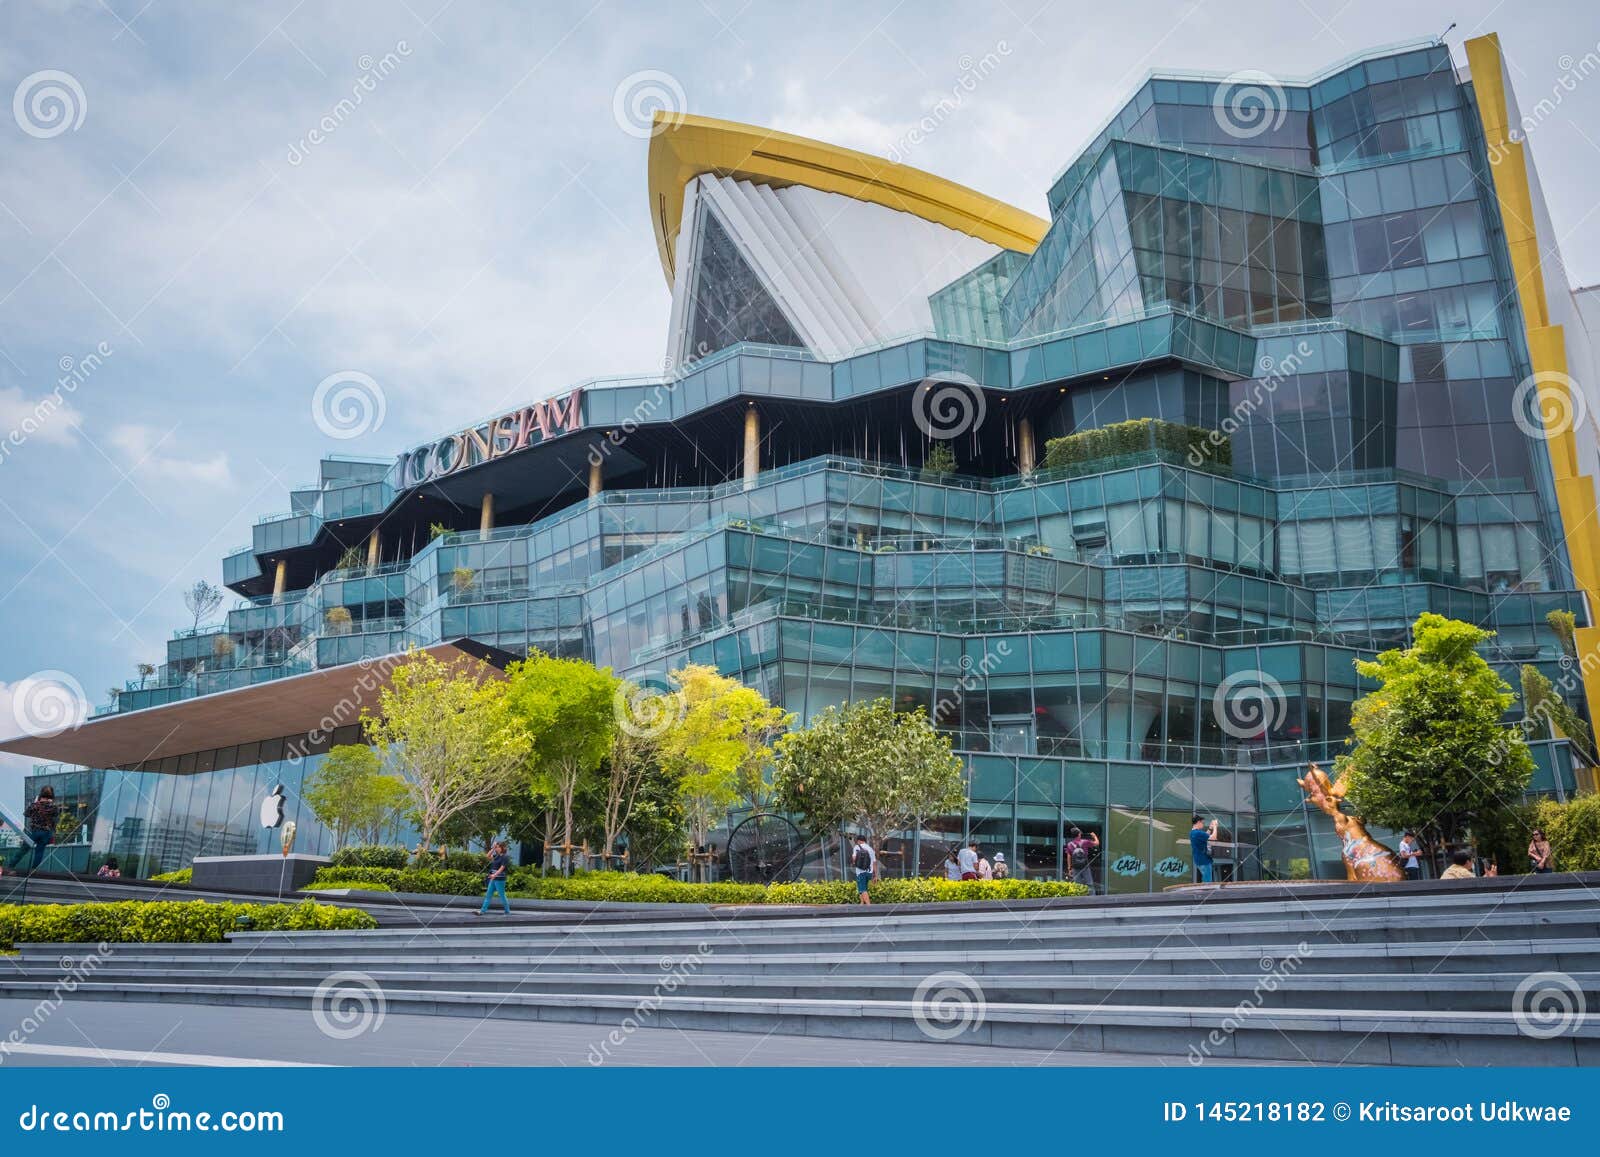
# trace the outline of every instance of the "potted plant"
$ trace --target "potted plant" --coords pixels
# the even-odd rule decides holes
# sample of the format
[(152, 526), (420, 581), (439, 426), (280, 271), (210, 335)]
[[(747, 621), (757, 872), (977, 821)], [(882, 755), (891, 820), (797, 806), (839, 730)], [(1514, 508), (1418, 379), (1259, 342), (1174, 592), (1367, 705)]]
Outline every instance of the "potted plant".
[(456, 567), (452, 572), (451, 579), (452, 585), (457, 595), (464, 595), (470, 592), (473, 588), (475, 580), (475, 571), (468, 567)]
[(329, 634), (340, 635), (350, 632), (352, 617), (349, 609), (343, 606), (336, 606), (326, 609), (324, 616), (324, 621)]

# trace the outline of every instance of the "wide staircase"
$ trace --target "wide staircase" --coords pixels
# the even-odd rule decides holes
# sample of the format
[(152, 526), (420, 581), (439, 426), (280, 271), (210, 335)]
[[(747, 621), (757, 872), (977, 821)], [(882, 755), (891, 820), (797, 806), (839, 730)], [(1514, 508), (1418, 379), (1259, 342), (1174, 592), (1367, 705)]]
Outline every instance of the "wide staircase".
[[(238, 934), (222, 945), (116, 945), (76, 976), (68, 998), (317, 1007), (337, 1017), (341, 1002), (382, 1000), (386, 1011), (654, 1027), (910, 1040), (1189, 1057), (1362, 1064), (1569, 1065), (1600, 1063), (1600, 878), (1576, 876), (1424, 885), (1212, 888), (1149, 897), (920, 908), (624, 910), (522, 907), (525, 915), (348, 933)], [(0, 958), (0, 996), (60, 996), (65, 970), (97, 953), (91, 945), (22, 944), (16, 957)]]

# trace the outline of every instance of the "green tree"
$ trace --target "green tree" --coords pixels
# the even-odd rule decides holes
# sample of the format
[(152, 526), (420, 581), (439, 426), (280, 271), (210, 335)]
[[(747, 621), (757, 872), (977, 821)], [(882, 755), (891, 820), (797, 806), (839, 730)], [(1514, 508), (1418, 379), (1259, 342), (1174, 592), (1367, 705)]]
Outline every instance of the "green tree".
[(377, 843), (383, 829), (393, 822), (405, 805), (407, 798), (406, 785), (393, 775), (385, 774), (377, 753), (366, 745), (340, 745), (332, 748), (319, 767), (307, 777), (302, 794), (316, 818), (333, 832), (335, 847), (342, 847), (354, 838), (356, 842)]
[(772, 741), (790, 725), (794, 716), (770, 704), (759, 692), (705, 665), (689, 665), (670, 675), (680, 704), (678, 717), (665, 728), (657, 744), (661, 765), (679, 781), (679, 790), (692, 842), (697, 846), (705, 845), (711, 832), (740, 798), (753, 808), (763, 807), (767, 796), (765, 768), (772, 755)]
[(777, 743), (774, 785), (781, 808), (804, 816), (813, 833), (828, 835), (851, 823), (866, 832), (875, 847), (924, 816), (964, 812), (967, 799), (960, 758), (953, 753), (950, 738), (934, 729), (924, 712), (897, 712), (888, 698), (826, 708), (805, 729), (787, 733)]
[(575, 843), (575, 799), (579, 790), (597, 774), (610, 749), (617, 725), (616, 698), (619, 682), (608, 668), (601, 669), (581, 659), (564, 659), (534, 651), (526, 661), (512, 664), (507, 671), (509, 705), (531, 737), (534, 784), (550, 796), (560, 816), (563, 846)]
[(1555, 869), (1559, 871), (1600, 871), (1600, 795), (1586, 795), (1571, 799), (1563, 803), (1547, 799), (1538, 801), (1534, 817), (1538, 827), (1542, 828), (1551, 844)]
[(1380, 686), (1355, 702), (1352, 714), (1353, 750), (1338, 757), (1336, 767), (1347, 783), (1346, 800), (1363, 819), (1392, 829), (1414, 829), (1433, 850), (1464, 842), (1474, 826), (1491, 825), (1517, 803), (1530, 781), (1535, 766), (1520, 729), (1502, 721), (1517, 697), (1476, 650), (1493, 632), (1427, 612), (1414, 624), (1412, 647), (1382, 652), (1374, 661), (1356, 661), (1357, 671)]
[(1560, 642), (1565, 655), (1576, 658), (1577, 654), (1576, 637), (1576, 616), (1573, 612), (1564, 610), (1552, 610), (1546, 616), (1547, 623)]
[(510, 712), (505, 682), (489, 675), (481, 664), (467, 658), (448, 663), (415, 649), (392, 670), (389, 683), (380, 692), (378, 711), (362, 710), (365, 729), (386, 770), (403, 781), (423, 846), (432, 846), (439, 830), (455, 817), (514, 791), (523, 779), (532, 744), (528, 732)]
[(940, 440), (934, 442), (926, 455), (920, 474), (923, 479), (936, 481), (954, 474), (957, 469), (958, 463), (952, 448), (946, 441)]
[(1589, 764), (1594, 764), (1592, 737), (1588, 725), (1556, 690), (1551, 681), (1532, 665), (1525, 665), (1520, 669), (1525, 723), (1530, 735), (1538, 738), (1565, 737), (1577, 748), (1580, 756)]
[(601, 799), (601, 851), (604, 856), (612, 855), (623, 832), (627, 828), (635, 806), (648, 779), (661, 774), (658, 749), (659, 732), (670, 725), (676, 713), (677, 697), (666, 694), (652, 695), (636, 684), (624, 681), (617, 686), (614, 701), (617, 723), (605, 761)]

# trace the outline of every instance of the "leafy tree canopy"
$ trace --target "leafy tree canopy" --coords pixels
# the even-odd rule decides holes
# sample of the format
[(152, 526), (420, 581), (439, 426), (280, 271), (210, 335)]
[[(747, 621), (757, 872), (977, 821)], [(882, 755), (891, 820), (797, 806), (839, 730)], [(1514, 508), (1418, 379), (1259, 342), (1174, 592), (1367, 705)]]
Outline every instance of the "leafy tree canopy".
[(1356, 661), (1357, 671), (1380, 686), (1357, 701), (1352, 712), (1353, 749), (1336, 760), (1339, 773), (1346, 778), (1346, 799), (1359, 815), (1384, 827), (1415, 830), (1432, 844), (1461, 842), (1474, 823), (1486, 823), (1512, 806), (1523, 795), (1533, 771), (1533, 761), (1519, 728), (1509, 727), (1502, 720), (1516, 699), (1510, 688), (1475, 649), (1493, 634), (1470, 624), (1426, 612), (1415, 621), (1412, 647), (1386, 651), (1371, 661)]
[(814, 833), (832, 833), (851, 823), (863, 829), (876, 844), (921, 817), (964, 811), (967, 801), (961, 760), (953, 753), (949, 737), (936, 731), (922, 712), (897, 712), (887, 697), (823, 710), (805, 730), (788, 733), (778, 741), (774, 785), (782, 808), (805, 816)]

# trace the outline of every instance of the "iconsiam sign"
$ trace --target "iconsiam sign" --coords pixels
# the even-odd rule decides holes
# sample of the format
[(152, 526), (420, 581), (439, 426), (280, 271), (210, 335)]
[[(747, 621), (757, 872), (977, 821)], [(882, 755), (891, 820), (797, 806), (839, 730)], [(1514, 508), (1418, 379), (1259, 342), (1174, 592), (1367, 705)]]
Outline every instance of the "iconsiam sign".
[(582, 388), (569, 393), (508, 412), (488, 421), (404, 453), (399, 458), (400, 488), (407, 488), (448, 476), (458, 471), (517, 452), (582, 427)]

